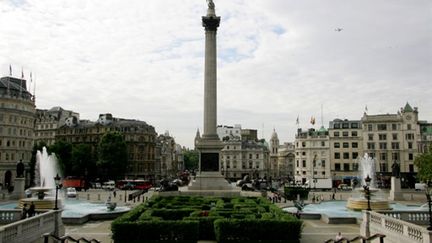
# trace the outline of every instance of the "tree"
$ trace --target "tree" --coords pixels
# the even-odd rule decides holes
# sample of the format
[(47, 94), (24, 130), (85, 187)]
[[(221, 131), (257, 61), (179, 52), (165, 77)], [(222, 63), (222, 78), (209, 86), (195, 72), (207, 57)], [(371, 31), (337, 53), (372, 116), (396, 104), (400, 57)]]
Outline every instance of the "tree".
[(112, 179), (119, 178), (123, 177), (128, 167), (128, 161), (127, 146), (125, 142), (121, 133), (117, 132), (106, 132), (102, 137), (98, 145), (98, 157), (97, 166), (101, 169), (103, 174), (109, 177), (105, 179)]
[(184, 151), (184, 160), (185, 168), (189, 170), (197, 169), (198, 168), (199, 158), (199, 152), (196, 150), (188, 150)]
[(432, 145), (431, 145), (428, 150), (428, 151), (419, 155), (415, 158), (414, 164), (417, 166), (418, 170), (418, 177), (421, 181), (430, 183), (431, 181), (432, 183)]
[(84, 175), (86, 176), (95, 174), (96, 163), (95, 159), (96, 160), (92, 150), (92, 146), (88, 144), (76, 144), (72, 146), (71, 159), (71, 175), (75, 175), (75, 176), (79, 175), (83, 176)]
[(72, 144), (64, 141), (58, 141), (54, 143), (54, 144), (49, 147), (49, 151), (54, 152), (58, 160), (59, 168), (62, 172), (63, 175), (71, 175), (72, 171), (72, 163), (71, 159), (72, 149)]

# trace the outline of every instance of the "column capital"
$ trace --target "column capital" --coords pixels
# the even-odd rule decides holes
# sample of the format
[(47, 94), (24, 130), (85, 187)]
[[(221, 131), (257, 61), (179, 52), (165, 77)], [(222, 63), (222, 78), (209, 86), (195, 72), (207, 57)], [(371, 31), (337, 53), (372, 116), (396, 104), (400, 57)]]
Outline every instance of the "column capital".
[(206, 28), (204, 29), (207, 31), (216, 31), (219, 26), (220, 22), (220, 17), (218, 16), (203, 16), (202, 19), (202, 26)]

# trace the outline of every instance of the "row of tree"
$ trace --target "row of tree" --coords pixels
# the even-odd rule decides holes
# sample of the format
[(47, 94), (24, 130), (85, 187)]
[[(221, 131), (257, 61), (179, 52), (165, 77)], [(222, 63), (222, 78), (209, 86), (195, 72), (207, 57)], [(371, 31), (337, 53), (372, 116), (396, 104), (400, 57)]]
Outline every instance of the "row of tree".
[(64, 176), (73, 176), (86, 177), (86, 179), (92, 179), (99, 178), (103, 180), (110, 179), (116, 179), (123, 178), (128, 166), (128, 156), (126, 143), (121, 133), (117, 132), (107, 132), (102, 137), (99, 143), (95, 146), (85, 143), (74, 144), (62, 141), (59, 141), (49, 147), (43, 142), (35, 145), (33, 148), (32, 158), (30, 162), (30, 171), (31, 181), (34, 182), (36, 161), (36, 154), (38, 150), (42, 151), (42, 147), (46, 147), (49, 154), (53, 153), (56, 155), (59, 165), (61, 171)]

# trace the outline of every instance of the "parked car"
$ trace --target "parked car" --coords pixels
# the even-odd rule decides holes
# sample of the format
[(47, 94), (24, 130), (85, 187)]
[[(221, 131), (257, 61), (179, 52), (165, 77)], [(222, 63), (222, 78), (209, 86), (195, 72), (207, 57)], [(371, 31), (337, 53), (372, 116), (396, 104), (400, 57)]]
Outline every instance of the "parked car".
[(415, 183), (415, 190), (418, 191), (424, 191), (426, 189), (427, 185), (424, 183)]
[(115, 188), (115, 182), (113, 181), (108, 181), (104, 183), (103, 182), (102, 188), (106, 190), (114, 190)]
[(351, 191), (352, 189), (352, 187), (347, 185), (348, 184), (340, 184), (338, 187), (339, 190), (346, 191)]
[(76, 189), (72, 187), (70, 187), (66, 189), (66, 194), (68, 198), (75, 198), (77, 195)]

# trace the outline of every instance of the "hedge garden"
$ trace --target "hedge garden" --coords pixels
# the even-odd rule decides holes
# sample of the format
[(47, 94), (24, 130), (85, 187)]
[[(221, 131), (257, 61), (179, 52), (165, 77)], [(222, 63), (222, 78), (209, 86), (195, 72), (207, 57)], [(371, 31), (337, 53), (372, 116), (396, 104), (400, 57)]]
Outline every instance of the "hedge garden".
[(190, 196), (178, 196), (174, 197), (156, 197), (136, 207), (129, 212), (113, 221), (112, 226), (112, 237), (115, 243), (138, 242), (196, 242), (200, 240), (214, 240), (221, 242), (299, 242), (302, 229), (302, 221), (284, 212), (264, 198), (218, 198)]

